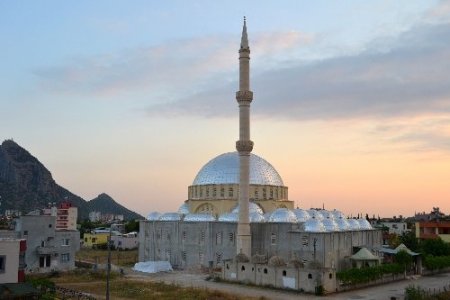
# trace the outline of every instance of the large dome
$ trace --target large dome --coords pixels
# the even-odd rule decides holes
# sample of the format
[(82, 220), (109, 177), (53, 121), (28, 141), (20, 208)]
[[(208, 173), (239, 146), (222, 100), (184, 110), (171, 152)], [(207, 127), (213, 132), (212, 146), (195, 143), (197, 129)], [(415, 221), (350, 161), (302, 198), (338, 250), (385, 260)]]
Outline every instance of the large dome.
[[(194, 180), (192, 185), (223, 184), (239, 184), (239, 156), (238, 152), (228, 152), (220, 155), (211, 160), (201, 168)], [(254, 154), (250, 154), (250, 184), (263, 185), (284, 186), (282, 178), (271, 164), (262, 158)]]

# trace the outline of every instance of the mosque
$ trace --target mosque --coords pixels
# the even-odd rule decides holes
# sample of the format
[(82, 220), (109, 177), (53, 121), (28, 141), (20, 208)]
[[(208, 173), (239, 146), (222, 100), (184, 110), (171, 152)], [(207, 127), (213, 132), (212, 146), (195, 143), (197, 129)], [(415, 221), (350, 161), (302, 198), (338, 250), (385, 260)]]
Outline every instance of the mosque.
[(378, 261), (378, 253), (382, 240), (381, 231), (373, 229), (366, 219), (349, 219), (339, 210), (307, 209), (294, 208), (294, 202), (288, 199), (288, 188), (275, 168), (265, 159), (251, 152), (254, 144), (250, 139), (250, 105), (254, 96), (250, 88), (250, 52), (246, 23), (244, 19), (239, 55), (239, 90), (236, 94), (239, 110), (239, 139), (236, 143), (237, 151), (221, 154), (207, 162), (200, 170), (188, 188), (188, 198), (175, 213), (164, 213), (152, 212), (140, 223), (139, 246), (139, 261), (168, 261), (176, 268), (186, 269), (204, 267), (210, 268), (221, 267), (223, 279), (250, 282), (256, 284), (295, 289), (314, 292), (318, 285), (328, 291), (337, 291), (339, 287), (335, 276), (336, 272), (354, 265), (356, 258), (371, 263)]

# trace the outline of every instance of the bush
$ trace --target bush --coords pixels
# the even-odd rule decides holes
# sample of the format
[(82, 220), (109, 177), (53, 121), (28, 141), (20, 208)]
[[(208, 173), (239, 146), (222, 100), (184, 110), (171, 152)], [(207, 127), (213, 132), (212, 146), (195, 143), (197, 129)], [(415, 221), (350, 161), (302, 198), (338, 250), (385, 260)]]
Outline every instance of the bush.
[(425, 291), (421, 288), (418, 286), (416, 286), (412, 285), (405, 288), (405, 300), (421, 300), (425, 299), (426, 295)]
[(358, 269), (360, 268), (355, 268), (349, 269), (342, 271), (336, 273), (337, 278), (345, 284), (356, 284), (365, 283), (379, 279), (383, 277), (383, 275), (390, 274), (397, 274), (402, 273), (404, 269), (401, 265), (397, 264), (386, 264), (378, 266), (364, 268)]
[(431, 255), (425, 257), (424, 265), (427, 269), (432, 271), (436, 270), (440, 270), (445, 268), (450, 267), (450, 256), (431, 256)]

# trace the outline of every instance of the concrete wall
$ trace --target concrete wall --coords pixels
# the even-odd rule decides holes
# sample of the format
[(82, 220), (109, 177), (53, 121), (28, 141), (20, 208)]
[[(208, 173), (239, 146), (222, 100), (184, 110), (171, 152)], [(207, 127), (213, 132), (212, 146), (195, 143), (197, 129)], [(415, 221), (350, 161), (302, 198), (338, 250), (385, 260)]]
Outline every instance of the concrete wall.
[(4, 265), (4, 269), (2, 271), (0, 268), (0, 284), (5, 283), (17, 283), (18, 281), (19, 260), (20, 244), (20, 240), (16, 239), (6, 239), (0, 238), (0, 256), (2, 257)]
[[(80, 244), (80, 235), (78, 231), (64, 230), (55, 230), (56, 220), (55, 216), (38, 215), (36, 216), (22, 216), (17, 221), (16, 230), (19, 236), (27, 240), (27, 249), (25, 255), (25, 261), (27, 266), (25, 270), (27, 273), (36, 272), (40, 273), (49, 272), (53, 270), (66, 270), (75, 268), (75, 253), (79, 250)], [(42, 257), (46, 260), (45, 265), (41, 266)]]
[[(236, 253), (236, 240), (237, 224), (224, 222), (193, 222), (171, 221), (141, 221), (139, 237), (139, 261), (158, 260), (169, 260), (174, 267), (184, 268), (204, 266), (203, 267), (222, 265), (222, 260), (233, 259)], [(252, 237), (252, 255), (259, 254), (267, 257), (280, 256), (287, 262), (294, 260), (300, 261), (308, 268), (313, 261), (318, 262), (322, 268), (338, 270), (348, 267), (346, 258), (354, 254), (354, 248), (364, 246), (370, 249), (381, 246), (382, 238), (380, 230), (368, 230), (318, 233), (304, 232), (301, 224), (279, 223), (251, 223)]]
[(327, 293), (336, 291), (335, 270), (323, 269), (297, 268), (289, 266), (284, 266), (276, 267), (265, 264), (239, 263), (234, 263), (230, 261), (225, 261), (222, 271), (222, 276), (225, 280), (248, 283), (265, 286), (287, 289), (300, 290), (305, 292), (314, 293), (317, 286), (322, 286)]

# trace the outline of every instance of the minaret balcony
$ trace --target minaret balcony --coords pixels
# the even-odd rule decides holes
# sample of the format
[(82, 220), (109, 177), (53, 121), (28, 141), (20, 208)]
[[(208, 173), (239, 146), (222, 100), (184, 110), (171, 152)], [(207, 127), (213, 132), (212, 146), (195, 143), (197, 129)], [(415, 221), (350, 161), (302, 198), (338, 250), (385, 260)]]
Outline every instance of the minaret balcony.
[(239, 91), (237, 92), (236, 93), (236, 98), (238, 102), (248, 102), (250, 103), (253, 99), (253, 92), (251, 91)]
[(236, 148), (238, 152), (251, 152), (253, 149), (253, 145), (254, 145), (253, 141), (247, 140), (249, 141), (242, 141), (240, 140), (236, 142)]

